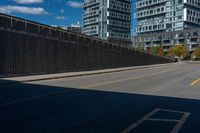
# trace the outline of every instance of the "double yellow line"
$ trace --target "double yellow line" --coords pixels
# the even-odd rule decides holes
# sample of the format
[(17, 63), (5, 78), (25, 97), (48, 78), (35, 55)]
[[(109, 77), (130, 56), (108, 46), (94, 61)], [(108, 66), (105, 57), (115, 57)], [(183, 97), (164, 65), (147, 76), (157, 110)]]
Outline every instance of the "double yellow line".
[(190, 84), (192, 86), (196, 85), (200, 82), (200, 78), (199, 78), (195, 80)]

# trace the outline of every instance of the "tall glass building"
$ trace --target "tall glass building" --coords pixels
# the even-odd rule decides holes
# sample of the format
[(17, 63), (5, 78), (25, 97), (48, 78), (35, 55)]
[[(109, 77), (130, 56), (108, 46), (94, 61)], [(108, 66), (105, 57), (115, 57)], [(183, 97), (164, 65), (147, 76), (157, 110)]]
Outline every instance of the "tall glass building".
[(138, 0), (136, 4), (136, 7), (137, 11), (136, 16), (138, 23), (138, 25), (136, 30), (137, 34), (148, 33), (156, 33), (166, 31), (178, 31), (186, 29), (195, 28), (200, 28), (200, 0)]
[(83, 20), (84, 18), (83, 27), (83, 33), (87, 35), (95, 37), (114, 42), (120, 43), (125, 45), (130, 44), (131, 40), (131, 36), (130, 38), (131, 32), (131, 0), (84, 0), (84, 11)]

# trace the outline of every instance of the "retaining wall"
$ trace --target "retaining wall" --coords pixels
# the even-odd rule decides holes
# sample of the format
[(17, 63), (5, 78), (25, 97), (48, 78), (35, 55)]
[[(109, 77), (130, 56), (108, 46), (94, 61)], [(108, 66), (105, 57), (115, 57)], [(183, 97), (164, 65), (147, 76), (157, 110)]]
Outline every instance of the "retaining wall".
[(102, 40), (88, 37), (88, 36), (67, 31), (55, 28), (49, 26), (26, 20), (3, 14), (0, 14), (0, 77), (9, 76), (17, 76), (31, 74), (53, 73), (62, 72), (73, 71), (92, 70), (97, 69), (112, 68), (133, 66), (154, 64), (161, 63), (166, 63), (173, 62), (173, 60), (153, 55), (122, 46)]

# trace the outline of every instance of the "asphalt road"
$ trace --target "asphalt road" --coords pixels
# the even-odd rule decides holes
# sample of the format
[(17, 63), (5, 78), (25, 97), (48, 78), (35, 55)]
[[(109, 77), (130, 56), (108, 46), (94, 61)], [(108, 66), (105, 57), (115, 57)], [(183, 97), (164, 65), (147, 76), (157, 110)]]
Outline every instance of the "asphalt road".
[(169, 64), (165, 66), (111, 73), (102, 74), (59, 79), (38, 81), (25, 83), (17, 83), (0, 86), (0, 133), (129, 133), (179, 133), (200, 133), (200, 62), (188, 62), (186, 63)]

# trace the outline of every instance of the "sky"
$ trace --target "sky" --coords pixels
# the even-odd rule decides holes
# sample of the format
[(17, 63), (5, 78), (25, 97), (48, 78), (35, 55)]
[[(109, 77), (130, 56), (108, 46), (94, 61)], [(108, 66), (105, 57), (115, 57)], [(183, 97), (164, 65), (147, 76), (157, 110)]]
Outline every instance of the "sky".
[[(49, 25), (69, 25), (77, 23), (79, 21), (82, 25), (82, 20), (83, 20), (82, 16), (83, 12), (83, 1), (85, 0), (0, 0), (0, 12), (3, 13), (9, 14), (14, 16), (30, 20)], [(133, 19), (133, 24), (135, 24), (135, 22)]]

